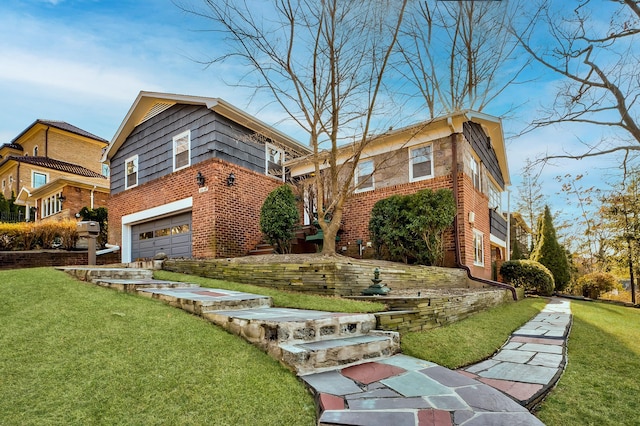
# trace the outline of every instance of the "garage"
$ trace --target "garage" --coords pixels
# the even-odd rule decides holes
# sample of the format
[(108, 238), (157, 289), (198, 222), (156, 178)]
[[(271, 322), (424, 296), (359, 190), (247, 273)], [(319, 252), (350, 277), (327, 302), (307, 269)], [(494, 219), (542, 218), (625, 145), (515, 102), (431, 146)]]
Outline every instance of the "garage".
[(154, 257), (157, 253), (164, 252), (169, 258), (184, 257), (191, 257), (192, 239), (192, 224), (191, 211), (177, 215), (154, 220), (138, 224), (132, 226), (131, 231), (131, 257), (133, 260), (140, 259), (146, 259)]

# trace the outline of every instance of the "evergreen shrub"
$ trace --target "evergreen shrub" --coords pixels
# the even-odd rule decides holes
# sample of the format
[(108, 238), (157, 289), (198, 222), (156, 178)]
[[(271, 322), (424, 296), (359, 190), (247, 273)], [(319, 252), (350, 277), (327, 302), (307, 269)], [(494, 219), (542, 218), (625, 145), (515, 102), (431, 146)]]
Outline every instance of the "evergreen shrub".
[(552, 295), (555, 287), (553, 275), (546, 267), (537, 261), (527, 260), (512, 260), (503, 263), (500, 269), (500, 273), (506, 282), (517, 287), (523, 287), (527, 290), (546, 296)]
[(291, 250), (291, 241), (295, 234), (299, 221), (299, 213), (294, 193), (289, 185), (284, 185), (277, 188), (268, 195), (261, 209), (260, 222), (260, 227), (265, 239), (269, 244), (273, 245), (278, 253), (289, 253)]

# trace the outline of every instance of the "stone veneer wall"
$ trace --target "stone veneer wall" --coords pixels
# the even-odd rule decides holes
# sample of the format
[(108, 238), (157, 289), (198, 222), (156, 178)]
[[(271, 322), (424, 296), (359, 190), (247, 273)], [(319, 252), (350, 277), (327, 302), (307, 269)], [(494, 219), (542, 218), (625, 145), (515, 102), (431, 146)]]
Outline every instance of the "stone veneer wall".
[[(456, 322), (466, 318), (474, 314), (503, 304), (513, 302), (511, 291), (500, 289), (486, 289), (451, 295), (431, 295), (424, 297), (406, 297), (402, 298), (389, 296), (383, 298), (367, 297), (356, 297), (354, 299), (382, 301), (389, 307), (389, 311), (376, 313), (377, 328), (382, 330), (404, 332), (427, 330)], [(524, 290), (520, 287), (517, 291), (519, 301), (524, 297)]]
[[(23, 268), (61, 266), (82, 265), (88, 265), (87, 251), (71, 251), (49, 250), (35, 250), (33, 251), (0, 251), (0, 270), (17, 269)], [(110, 264), (119, 262), (120, 257), (119, 253), (108, 253), (108, 254), (97, 256), (96, 261), (98, 265)]]
[[(296, 260), (296, 256), (292, 255), (261, 263), (254, 257), (250, 263), (242, 261), (242, 258), (217, 259), (167, 259), (162, 266), (164, 270), (281, 289), (335, 296), (357, 296), (370, 285), (376, 267), (380, 268), (380, 277), (383, 283), (394, 289), (422, 288), (426, 289), (483, 288), (483, 285), (468, 280), (465, 271), (460, 269), (404, 265), (391, 262), (371, 261), (338, 257), (327, 257), (319, 256), (315, 259), (303, 261)], [(264, 257), (273, 259), (272, 255)], [(511, 298), (511, 292), (506, 292)]]

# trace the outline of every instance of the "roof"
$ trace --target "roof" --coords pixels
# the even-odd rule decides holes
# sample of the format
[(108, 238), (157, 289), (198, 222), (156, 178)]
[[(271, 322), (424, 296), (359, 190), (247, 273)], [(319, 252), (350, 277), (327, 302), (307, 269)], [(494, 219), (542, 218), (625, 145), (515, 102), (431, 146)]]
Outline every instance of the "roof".
[(309, 154), (311, 150), (304, 145), (287, 135), (223, 100), (219, 98), (212, 98), (186, 95), (141, 91), (138, 95), (103, 155), (102, 161), (104, 162), (112, 158), (131, 133), (138, 125), (176, 104), (201, 105), (235, 122), (284, 145), (287, 150), (297, 156)]
[(107, 179), (103, 175), (81, 166), (45, 157), (37, 156), (18, 156), (10, 155), (1, 164), (10, 161), (15, 161), (60, 171), (81, 176), (87, 177), (102, 178)]
[(41, 125), (58, 129), (102, 142), (106, 144), (109, 142), (106, 139), (102, 138), (75, 126), (63, 121), (47, 120), (41, 119), (37, 119), (10, 142), (10, 144), (14, 144), (17, 141), (23, 136), (30, 130), (37, 125)]
[(13, 143), (6, 143), (1, 146), (0, 145), (0, 149), (4, 148), (8, 148), (21, 151), (23, 150), (23, 148), (20, 144), (11, 142)]

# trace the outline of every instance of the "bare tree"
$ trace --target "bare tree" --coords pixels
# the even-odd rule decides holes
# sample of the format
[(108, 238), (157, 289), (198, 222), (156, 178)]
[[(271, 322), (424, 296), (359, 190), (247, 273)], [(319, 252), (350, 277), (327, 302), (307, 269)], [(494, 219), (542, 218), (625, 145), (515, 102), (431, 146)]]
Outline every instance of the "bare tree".
[(541, 5), (529, 19), (532, 24), (524, 33), (511, 29), (524, 48), (536, 61), (563, 78), (563, 82), (559, 85), (555, 99), (531, 125), (531, 129), (558, 123), (574, 123), (599, 126), (612, 131), (618, 137), (586, 146), (584, 152), (547, 155), (542, 160), (558, 158), (579, 159), (622, 151), (640, 151), (640, 108), (638, 104), (640, 93), (640, 81), (638, 71), (640, 56), (637, 46), (640, 41), (640, 3), (636, 0), (616, 0), (607, 2), (582, 0), (567, 8), (567, 3), (544, 0)]
[(481, 111), (508, 87), (516, 82), (531, 59), (516, 56), (517, 38), (509, 31), (518, 5), (512, 2), (474, 1), (446, 2), (427, 0), (414, 3), (414, 7), (405, 23), (405, 28), (399, 42), (405, 62), (397, 66), (399, 70), (421, 95), (432, 118), (443, 113), (471, 109)]
[(546, 200), (542, 192), (542, 188), (539, 176), (533, 172), (532, 163), (530, 159), (526, 159), (525, 164), (522, 170), (522, 179), (521, 184), (517, 187), (518, 191), (518, 198), (516, 204), (517, 211), (520, 213), (531, 230), (533, 230), (531, 245), (528, 249), (532, 250), (537, 240), (536, 225), (538, 217), (542, 214)]
[[(216, 28), (226, 36), (225, 40), (229, 45), (229, 53), (213, 59), (211, 63), (219, 61), (237, 61), (248, 70), (242, 82), (258, 91), (265, 90), (308, 135), (315, 169), (314, 179), (318, 222), (324, 234), (323, 254), (335, 254), (335, 239), (339, 229), (345, 202), (353, 190), (353, 177), (364, 148), (375, 139), (368, 136), (376, 131), (378, 109), (390, 58), (393, 54), (406, 7), (406, 1), (382, 0), (276, 0), (268, 3), (237, 0), (204, 0), (205, 8), (188, 10), (213, 21)], [(351, 144), (350, 159), (338, 158), (346, 150), (338, 148), (346, 144)]]

